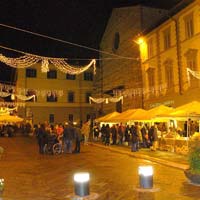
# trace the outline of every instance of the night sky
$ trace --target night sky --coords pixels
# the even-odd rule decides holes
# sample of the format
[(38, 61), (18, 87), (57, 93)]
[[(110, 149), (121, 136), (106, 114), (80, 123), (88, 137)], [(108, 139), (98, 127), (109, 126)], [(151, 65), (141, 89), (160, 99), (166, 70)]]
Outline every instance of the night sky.
[[(60, 39), (64, 41), (93, 48), (98, 50), (103, 33), (112, 10), (112, 8), (125, 6), (129, 6), (141, 3), (145, 5), (163, 8), (170, 8), (182, 0), (169, 0), (167, 1), (155, 0), (80, 0), (21, 0), (0, 0), (0, 24), (4, 24), (37, 33)], [(63, 57), (73, 59), (89, 59), (98, 57), (97, 51), (93, 51), (45, 38), (14, 30), (0, 25), (0, 45), (25, 52), (42, 56), (55, 57)], [(4, 64), (0, 63), (0, 81), (9, 81), (14, 79), (14, 69), (6, 67)], [(17, 56), (16, 53), (0, 48), (0, 53), (1, 53), (7, 56)]]

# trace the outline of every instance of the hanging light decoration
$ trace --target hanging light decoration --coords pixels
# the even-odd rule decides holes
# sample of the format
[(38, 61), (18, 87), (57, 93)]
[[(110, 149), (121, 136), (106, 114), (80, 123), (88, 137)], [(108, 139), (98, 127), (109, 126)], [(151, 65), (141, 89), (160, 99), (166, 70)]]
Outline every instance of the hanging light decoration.
[(45, 72), (45, 73), (49, 71), (49, 63), (48, 58), (47, 60), (46, 58), (42, 60), (41, 72)]
[(115, 103), (121, 101), (122, 101), (123, 104), (123, 96), (119, 96), (121, 97), (117, 97), (103, 98), (97, 98), (89, 97), (89, 101), (91, 105), (92, 102), (96, 103), (101, 104), (99, 103), (104, 103), (104, 101), (107, 105), (109, 102)]
[(19, 68), (26, 68), (31, 66), (39, 62), (42, 62), (41, 69), (42, 72), (48, 72), (49, 70), (49, 63), (51, 63), (59, 70), (64, 73), (75, 74), (79, 74), (87, 70), (93, 65), (94, 67), (94, 74), (96, 71), (96, 60), (94, 59), (88, 64), (84, 66), (74, 66), (67, 63), (65, 58), (55, 58), (43, 57), (30, 54), (26, 54), (23, 56), (17, 58), (13, 58), (7, 57), (2, 54), (0, 54), (0, 61), (10, 66), (10, 67)]

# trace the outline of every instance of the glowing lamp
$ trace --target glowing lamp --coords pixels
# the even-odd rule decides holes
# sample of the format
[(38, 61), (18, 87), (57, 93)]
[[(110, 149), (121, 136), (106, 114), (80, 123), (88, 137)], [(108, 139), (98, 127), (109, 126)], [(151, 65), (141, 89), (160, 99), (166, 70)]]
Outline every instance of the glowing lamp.
[(138, 170), (139, 176), (140, 187), (143, 188), (152, 188), (153, 186), (153, 167), (151, 166), (140, 166)]
[(144, 43), (144, 39), (141, 37), (137, 39), (136, 43), (139, 45), (142, 45), (140, 44)]
[(83, 173), (76, 173), (74, 176), (75, 195), (81, 196), (81, 197), (89, 195), (89, 180), (90, 178), (89, 173), (85, 172)]

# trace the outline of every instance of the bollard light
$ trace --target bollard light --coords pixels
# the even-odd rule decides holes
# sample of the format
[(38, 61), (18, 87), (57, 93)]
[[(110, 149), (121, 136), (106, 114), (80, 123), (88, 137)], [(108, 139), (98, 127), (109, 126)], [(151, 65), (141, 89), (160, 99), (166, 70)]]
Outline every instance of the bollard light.
[(153, 167), (151, 166), (140, 166), (138, 171), (139, 173), (139, 177), (140, 187), (143, 188), (149, 188), (147, 189), (153, 188)]
[(83, 173), (76, 173), (74, 176), (74, 183), (75, 189), (74, 187), (75, 193), (75, 195), (81, 196), (81, 197), (89, 195), (89, 180), (90, 178), (89, 173), (85, 172), (81, 172)]

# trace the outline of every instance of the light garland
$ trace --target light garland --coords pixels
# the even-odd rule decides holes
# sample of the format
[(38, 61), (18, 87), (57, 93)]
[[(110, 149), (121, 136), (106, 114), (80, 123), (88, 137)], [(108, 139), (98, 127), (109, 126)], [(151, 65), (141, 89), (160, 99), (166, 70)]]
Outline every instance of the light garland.
[(97, 98), (89, 97), (89, 101), (91, 105), (92, 102), (96, 103), (101, 104), (99, 103), (104, 103), (105, 101), (106, 104), (110, 102), (114, 103), (118, 102), (122, 100), (122, 105), (123, 103), (123, 96), (119, 96), (121, 97), (116, 97), (102, 98)]
[(94, 75), (96, 71), (96, 60), (94, 59), (92, 59), (90, 63), (88, 65), (82, 66), (74, 66), (67, 63), (64, 58), (54, 58), (42, 57), (30, 54), (26, 54), (23, 56), (17, 58), (13, 58), (7, 57), (2, 54), (0, 54), (0, 61), (10, 66), (10, 67), (19, 68), (26, 68), (31, 66), (39, 62), (41, 62), (41, 71), (44, 72), (48, 72), (49, 70), (49, 64), (51, 63), (59, 70), (64, 73), (73, 74), (79, 74), (87, 70), (93, 65), (94, 67)]
[(146, 94), (152, 94), (150, 93), (154, 94), (156, 90), (157, 91), (161, 92), (164, 88), (165, 90), (167, 86), (166, 84), (161, 84), (161, 85), (154, 87), (148, 88), (150, 89), (142, 88), (135, 88), (119, 90), (120, 89), (113, 90), (113, 94), (116, 96), (132, 97), (145, 95)]
[(51, 90), (39, 89), (35, 89), (27, 88), (29, 89), (23, 88), (17, 88), (16, 90), (16, 86), (9, 85), (5, 84), (1, 84), (0, 82), (0, 96), (2, 97), (6, 97), (10, 95), (10, 92), (8, 91), (12, 91), (12, 93), (16, 93), (14, 92), (17, 91), (17, 94), (20, 95), (24, 95), (28, 93), (30, 91), (34, 91), (36, 96), (40, 96), (44, 97), (48, 95), (50, 93), (55, 93), (60, 97), (62, 97), (64, 93), (63, 90)]
[(25, 103), (23, 102), (0, 102), (0, 106), (3, 107), (25, 107)]
[(198, 71), (194, 71), (188, 68), (186, 68), (187, 72), (188, 85), (189, 84), (190, 86), (190, 74), (193, 74), (191, 75), (198, 79), (200, 79), (200, 72)]
[(21, 100), (26, 101), (32, 99), (34, 99), (35, 102), (35, 95), (27, 96), (29, 97), (22, 95), (14, 94), (12, 93), (0, 92), (0, 97), (6, 97), (11, 96), (11, 97), (14, 101), (15, 97), (16, 97)]

